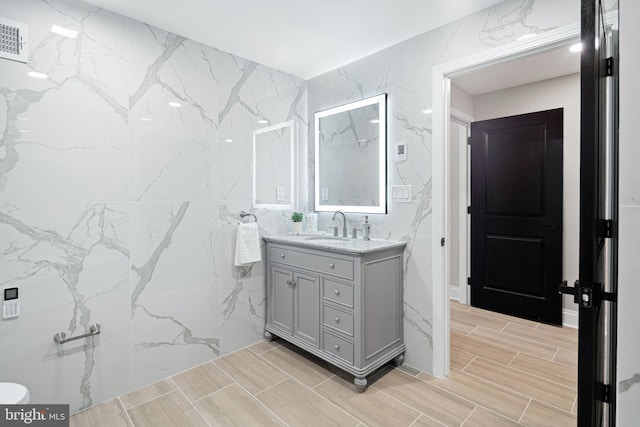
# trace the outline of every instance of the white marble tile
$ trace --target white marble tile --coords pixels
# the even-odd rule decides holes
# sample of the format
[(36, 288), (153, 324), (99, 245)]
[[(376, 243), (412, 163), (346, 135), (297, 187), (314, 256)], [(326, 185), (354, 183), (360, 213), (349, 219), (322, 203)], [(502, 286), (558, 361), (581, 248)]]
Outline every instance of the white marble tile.
[[(21, 315), (17, 318), (0, 322), (0, 333), (9, 340), (13, 337), (15, 345), (5, 346), (0, 354), (1, 375), (3, 379), (23, 383), (30, 388), (33, 402), (52, 403), (69, 403), (73, 411), (99, 403), (129, 388), (129, 315), (112, 307), (122, 307), (129, 301), (128, 230), (128, 207), (126, 203), (91, 204), (75, 203), (4, 205), (0, 206), (0, 283), (3, 288), (17, 286), (20, 293)], [(69, 336), (85, 333), (91, 323), (100, 323), (103, 331), (99, 336), (60, 345), (53, 342), (53, 335), (61, 330)]]
[[(215, 50), (173, 34), (129, 20), (129, 30), (132, 36), (130, 47), (130, 85), (129, 92), (132, 175), (131, 182), (131, 200), (212, 200), (218, 195), (215, 190), (217, 166), (217, 137), (216, 126), (217, 98), (216, 67), (213, 63)], [(180, 107), (172, 107), (168, 103), (178, 103)]]
[(217, 222), (213, 202), (186, 201), (182, 202), (140, 202), (132, 204), (131, 211), (131, 260), (132, 264), (131, 309), (132, 332), (131, 343), (132, 385), (136, 388), (219, 356), (219, 332), (217, 308), (218, 282), (214, 261), (214, 249), (218, 242)]
[[(21, 202), (30, 201), (77, 201), (126, 200), (128, 196), (128, 164), (125, 55), (126, 49), (126, 22), (124, 18), (81, 3), (61, 2), (57, 4), (32, 0), (22, 2), (4, 2), (3, 16), (29, 24), (30, 55), (28, 64), (0, 60), (0, 73), (4, 76), (0, 85), (0, 97), (7, 108), (0, 120), (5, 131), (2, 138), (2, 166), (0, 170), (0, 200)], [(65, 38), (49, 32), (52, 22), (76, 29), (79, 33), (76, 39)], [(26, 76), (30, 70), (47, 74), (49, 78), (42, 80)]]

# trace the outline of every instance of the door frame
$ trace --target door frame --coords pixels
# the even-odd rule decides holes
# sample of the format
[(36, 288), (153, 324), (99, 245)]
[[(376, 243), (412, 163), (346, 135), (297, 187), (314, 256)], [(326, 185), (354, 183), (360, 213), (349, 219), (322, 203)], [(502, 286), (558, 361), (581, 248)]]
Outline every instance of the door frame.
[[(467, 57), (434, 66), (432, 70), (432, 97), (433, 101), (432, 132), (432, 168), (433, 172), (432, 185), (433, 236), (432, 243), (433, 261), (432, 284), (432, 305), (433, 321), (432, 325), (433, 375), (439, 378), (446, 377), (450, 371), (450, 340), (449, 285), (448, 274), (450, 253), (447, 246), (441, 247), (441, 238), (448, 238), (449, 232), (448, 210), (450, 193), (449, 170), (449, 151), (448, 147), (451, 112), (450, 101), (450, 89), (451, 79), (491, 65), (523, 57), (561, 46), (565, 46), (580, 40), (581, 34), (580, 21), (572, 24), (528, 38), (474, 54)], [(617, 20), (618, 11), (606, 14), (607, 26), (613, 25)]]
[[(469, 242), (470, 244), (469, 233), (470, 228), (469, 219), (469, 215), (465, 207), (470, 205), (469, 178), (469, 146), (467, 142), (470, 135), (470, 131), (471, 123), (475, 121), (473, 117), (452, 107), (450, 109), (450, 123), (456, 123), (461, 126), (465, 127), (467, 133), (459, 135), (459, 141), (452, 141), (450, 137), (448, 141), (447, 149), (450, 153), (452, 144), (459, 144), (458, 158), (450, 160), (458, 162), (458, 204), (459, 208), (458, 217), (458, 253), (454, 255), (451, 244), (447, 246), (447, 259), (450, 260), (453, 256), (457, 256), (459, 260), (456, 280), (458, 284), (457, 297), (461, 304), (470, 305), (470, 291), (467, 281), (469, 266)], [(447, 231), (447, 235), (451, 235), (451, 227)], [(451, 289), (451, 280), (448, 280), (449, 286)], [(450, 290), (450, 297), (455, 295)]]

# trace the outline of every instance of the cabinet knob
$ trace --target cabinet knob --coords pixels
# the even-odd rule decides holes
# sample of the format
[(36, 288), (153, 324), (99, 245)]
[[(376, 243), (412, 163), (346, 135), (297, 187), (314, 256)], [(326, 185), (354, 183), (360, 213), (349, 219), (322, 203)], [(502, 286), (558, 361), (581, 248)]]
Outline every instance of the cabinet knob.
[(337, 289), (335, 289), (334, 292), (335, 295), (338, 296), (340, 295), (340, 291)]
[(282, 257), (280, 258), (285, 258), (285, 254), (283, 253), (282, 252), (280, 256)]
[(335, 317), (334, 320), (337, 324), (338, 323), (340, 322), (340, 318), (339, 317)]
[(340, 347), (340, 346), (339, 344), (335, 344), (334, 347), (336, 351), (339, 351)]
[(288, 286), (291, 286), (292, 285), (292, 281), (288, 280), (286, 281), (288, 282), (286, 282)]
[(335, 268), (335, 265), (332, 263), (330, 263), (329, 266), (332, 270), (333, 269)]

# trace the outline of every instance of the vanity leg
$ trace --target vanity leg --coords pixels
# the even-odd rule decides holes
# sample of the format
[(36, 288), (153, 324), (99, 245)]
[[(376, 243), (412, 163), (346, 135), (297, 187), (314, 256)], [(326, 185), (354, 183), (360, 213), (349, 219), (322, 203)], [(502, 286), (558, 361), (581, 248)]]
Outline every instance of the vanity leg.
[(402, 365), (404, 361), (404, 353), (402, 353), (394, 358), (393, 360), (396, 367), (398, 367)]
[(272, 341), (273, 337), (273, 336), (269, 331), (265, 331), (264, 333), (264, 337), (268, 342)]
[(355, 377), (354, 379), (354, 383), (356, 391), (356, 392), (361, 393), (364, 391), (367, 385), (367, 379), (364, 377)]

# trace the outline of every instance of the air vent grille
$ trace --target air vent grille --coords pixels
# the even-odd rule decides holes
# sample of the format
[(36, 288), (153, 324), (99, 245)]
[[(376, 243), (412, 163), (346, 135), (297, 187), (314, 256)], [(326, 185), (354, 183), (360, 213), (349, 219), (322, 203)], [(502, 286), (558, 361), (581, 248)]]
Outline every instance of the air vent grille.
[(27, 63), (27, 25), (0, 18), (0, 58), (4, 58)]

